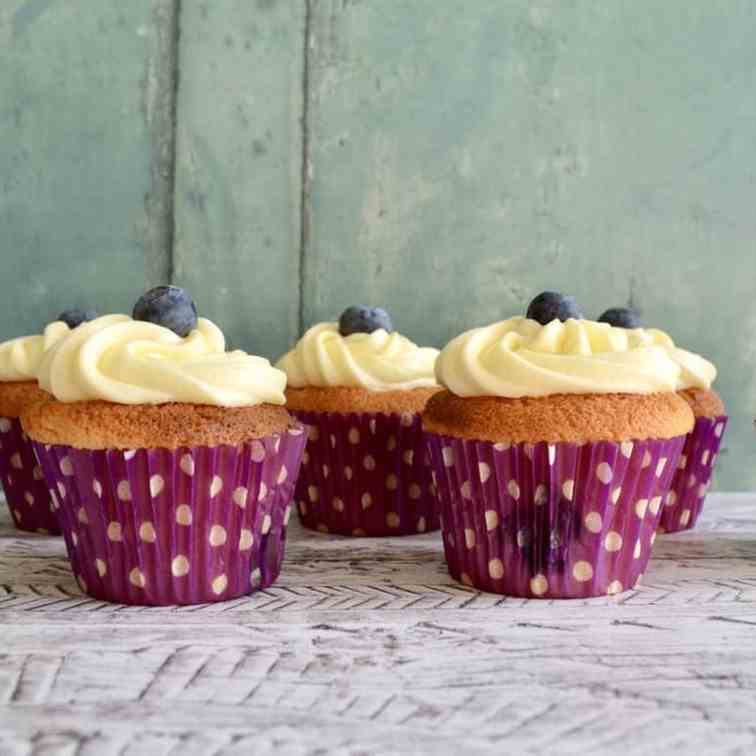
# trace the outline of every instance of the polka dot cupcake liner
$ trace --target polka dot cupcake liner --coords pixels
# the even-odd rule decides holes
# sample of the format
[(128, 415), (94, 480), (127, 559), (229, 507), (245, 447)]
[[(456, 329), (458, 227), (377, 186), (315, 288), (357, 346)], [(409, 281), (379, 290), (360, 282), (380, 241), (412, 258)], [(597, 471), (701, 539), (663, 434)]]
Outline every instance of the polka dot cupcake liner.
[(50, 498), (42, 469), (39, 465), (31, 442), (23, 431), (17, 418), (0, 417), (0, 478), (14, 523), (19, 530), (57, 535), (61, 534), (54, 502)]
[(727, 415), (714, 418), (698, 417), (693, 430), (687, 437), (672, 481), (670, 490), (665, 498), (659, 531), (670, 533), (683, 531), (694, 527), (702, 510), (711, 481), (717, 457), (728, 419)]
[(72, 569), (82, 591), (103, 601), (135, 605), (197, 604), (229, 600), (272, 585), (280, 572), (293, 491), (307, 437), (302, 426), (239, 446), (89, 451), (69, 447), (34, 444), (58, 509)]
[(528, 598), (580, 598), (619, 593), (635, 586), (646, 569), (665, 497), (685, 439), (590, 443), (586, 444), (494, 444), (427, 434), (441, 510), (444, 547), (450, 574), (458, 581), (484, 591)]
[(301, 521), (306, 527), (320, 531), (353, 536), (392, 536), (416, 534), (438, 529), (439, 521), (435, 498), (432, 493), (431, 471), (419, 415), (411, 414), (296, 412), (297, 417), (308, 425), (309, 437), (295, 494)]

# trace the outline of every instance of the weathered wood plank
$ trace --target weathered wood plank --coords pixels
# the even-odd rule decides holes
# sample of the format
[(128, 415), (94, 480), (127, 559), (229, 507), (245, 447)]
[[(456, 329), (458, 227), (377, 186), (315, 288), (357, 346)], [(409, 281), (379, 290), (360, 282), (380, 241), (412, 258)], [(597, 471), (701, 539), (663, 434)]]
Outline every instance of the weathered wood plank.
[(180, 30), (176, 195), (175, 281), (191, 289), (203, 313), (217, 321), (234, 344), (268, 356), (278, 356), (297, 334), (299, 302), (301, 136), (304, 3), (237, 0), (182, 3)]
[(77, 4), (39, 0), (9, 0), (0, 6), (0, 188), (0, 222), (3, 250), (0, 254), (0, 289), (2, 293), (0, 340), (38, 330), (48, 319), (71, 305), (92, 305), (104, 311), (129, 310), (147, 282), (165, 279), (170, 273), (172, 130), (172, 90), (173, 0), (100, 1), (83, 11)]
[(752, 448), (755, 384), (752, 343), (756, 342), (756, 308), (749, 290), (756, 275), (756, 217), (752, 211), (755, 101), (752, 95), (754, 6), (747, 0), (735, 0), (724, 9), (712, 3), (624, 3), (436, 0), (382, 0), (378, 2), (313, 2), (310, 40), (308, 236), (303, 295), (304, 323), (333, 317), (346, 305), (360, 301), (390, 307), (398, 327), (423, 343), (440, 344), (463, 329), (521, 312), (530, 297), (546, 287), (572, 291), (593, 318), (610, 305), (631, 303), (643, 309), (647, 322), (667, 329), (683, 344), (710, 356), (721, 367), (721, 388), (733, 417), (717, 483), (726, 490), (754, 488), (756, 471), (745, 455)]

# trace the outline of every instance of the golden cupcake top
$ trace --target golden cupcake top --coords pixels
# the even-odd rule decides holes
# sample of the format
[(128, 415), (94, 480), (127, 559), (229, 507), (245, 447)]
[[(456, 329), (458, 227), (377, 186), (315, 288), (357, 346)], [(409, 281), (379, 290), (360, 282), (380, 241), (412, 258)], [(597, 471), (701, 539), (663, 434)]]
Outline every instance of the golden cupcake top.
[(381, 308), (349, 307), (342, 315), (339, 322), (324, 322), (311, 327), (290, 351), (277, 362), (276, 366), (286, 373), (289, 386), (294, 388), (313, 387), (341, 387), (362, 388), (377, 392), (437, 387), (433, 366), (439, 353), (435, 348), (420, 347), (404, 336), (394, 331), (389, 315)]
[(252, 406), (264, 403), (283, 405), (286, 376), (265, 358), (250, 355), (240, 350), (227, 352), (224, 334), (211, 321), (197, 317), (195, 305), (184, 291), (175, 287), (157, 287), (142, 297), (134, 308), (134, 317), (116, 314), (103, 316), (75, 328), (44, 354), (38, 370), (39, 385), (61, 402), (97, 400), (129, 405), (143, 404), (186, 403), (232, 407)]

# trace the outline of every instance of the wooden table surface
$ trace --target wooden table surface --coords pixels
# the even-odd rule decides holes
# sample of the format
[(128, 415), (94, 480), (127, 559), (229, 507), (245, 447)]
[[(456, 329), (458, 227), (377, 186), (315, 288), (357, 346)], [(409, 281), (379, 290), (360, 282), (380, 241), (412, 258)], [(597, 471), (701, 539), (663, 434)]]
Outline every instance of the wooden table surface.
[(129, 608), (88, 599), (80, 593), (69, 571), (61, 539), (16, 533), (3, 508), (0, 523), (0, 754), (277, 754), (455, 753), (597, 753), (621, 751), (623, 755), (674, 752), (748, 754), (756, 753), (756, 494), (722, 494), (710, 496), (703, 521), (695, 532), (657, 539), (653, 560), (642, 587), (615, 597), (570, 602), (528, 601), (478, 593), (454, 583), (446, 573), (438, 534), (381, 540), (349, 540), (292, 529), (282, 577), (274, 587), (253, 597), (209, 606), (177, 608)]

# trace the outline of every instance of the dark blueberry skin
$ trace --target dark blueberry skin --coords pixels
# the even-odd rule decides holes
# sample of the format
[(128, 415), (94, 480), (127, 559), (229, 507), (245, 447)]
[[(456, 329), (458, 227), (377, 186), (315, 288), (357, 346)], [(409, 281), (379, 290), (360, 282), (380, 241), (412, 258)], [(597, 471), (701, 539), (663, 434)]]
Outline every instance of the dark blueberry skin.
[(86, 310), (78, 308), (72, 308), (63, 312), (58, 316), (57, 320), (65, 322), (71, 329), (75, 328), (82, 323), (96, 319), (99, 315), (95, 310), (91, 309)]
[(608, 309), (598, 318), (598, 322), (606, 323), (614, 327), (629, 329), (641, 328), (641, 321), (639, 313), (633, 309), (617, 307)]
[(527, 318), (535, 320), (544, 326), (556, 319), (562, 321), (569, 319), (582, 319), (583, 317), (573, 297), (555, 292), (545, 291), (534, 298), (529, 305), (527, 312)]
[(181, 337), (186, 337), (197, 325), (197, 309), (195, 303), (183, 288), (172, 286), (158, 286), (145, 293), (136, 303), (133, 310), (133, 316), (135, 320), (150, 322), (168, 328)]
[(339, 318), (339, 331), (342, 336), (348, 336), (354, 333), (371, 333), (376, 330), (383, 329), (390, 333), (393, 329), (392, 321), (388, 313), (383, 308), (372, 308), (364, 306), (351, 306), (346, 309)]

